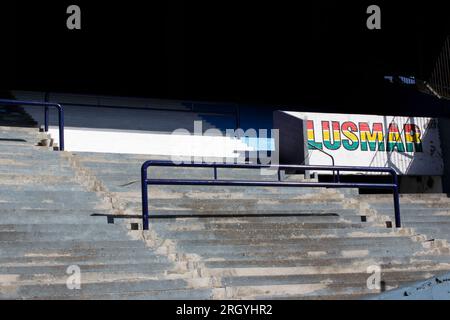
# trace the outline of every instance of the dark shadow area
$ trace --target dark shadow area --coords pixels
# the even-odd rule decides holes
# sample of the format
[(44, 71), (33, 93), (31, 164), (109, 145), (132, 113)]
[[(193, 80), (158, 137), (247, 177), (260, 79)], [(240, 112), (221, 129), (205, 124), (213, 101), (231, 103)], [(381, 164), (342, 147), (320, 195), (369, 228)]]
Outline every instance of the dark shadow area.
[[(277, 104), (306, 111), (337, 112), (368, 113), (437, 113), (440, 106), (431, 105), (426, 109), (412, 109), (404, 94), (384, 86), (384, 75), (403, 74), (426, 80), (432, 71), (449, 31), (448, 11), (443, 2), (428, 4), (399, 1), (377, 1), (382, 8), (382, 30), (368, 30), (366, 9), (373, 1), (345, 2), (335, 0), (302, 2), (300, 6), (292, 1), (258, 3), (233, 0), (219, 3), (212, 1), (190, 1), (144, 2), (129, 4), (109, 2), (108, 6), (92, 1), (83, 3), (83, 28), (78, 32), (69, 31), (66, 27), (64, 13), (70, 2), (61, 0), (56, 3), (15, 1), (15, 19), (13, 23), (15, 45), (10, 50), (14, 60), (5, 60), (12, 72), (7, 89), (91, 93), (203, 101), (217, 101), (266, 105)], [(30, 48), (54, 48), (56, 44), (58, 50), (36, 50), (30, 55)], [(410, 100), (419, 101), (421, 96), (417, 95)]]
[[(75, 128), (89, 128), (98, 129), (144, 131), (159, 133), (171, 133), (178, 129), (186, 129), (192, 134), (194, 131), (194, 125), (195, 121), (201, 122), (202, 132), (209, 129), (219, 129), (222, 133), (227, 129), (235, 129), (238, 121), (235, 109), (225, 106), (204, 106), (200, 109), (188, 107), (184, 108), (182, 103), (179, 104), (180, 108), (173, 108), (174, 101), (157, 102), (154, 103), (146, 101), (145, 106), (138, 107), (133, 99), (121, 98), (108, 97), (110, 100), (115, 102), (122, 101), (123, 106), (91, 105), (87, 104), (67, 103), (62, 102), (64, 107), (65, 117), (65, 126)], [(43, 112), (38, 109), (30, 109), (26, 110), (36, 119), (43, 119)], [(54, 110), (50, 110), (50, 126), (58, 126), (57, 115)], [(61, 101), (56, 98), (51, 100), (53, 102), (61, 102)]]
[(37, 122), (27, 113), (25, 111), (22, 107), (18, 106), (0, 106), (0, 126), (23, 127), (37, 127)]
[(5, 142), (27, 142), (26, 140), (22, 139), (6, 139), (0, 138), (0, 141)]

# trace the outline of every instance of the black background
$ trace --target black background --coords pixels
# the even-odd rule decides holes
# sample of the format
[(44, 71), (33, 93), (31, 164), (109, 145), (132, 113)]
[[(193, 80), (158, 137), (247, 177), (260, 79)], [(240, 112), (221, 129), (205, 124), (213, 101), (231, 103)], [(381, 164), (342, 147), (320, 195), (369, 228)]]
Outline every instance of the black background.
[[(235, 0), (195, 1), (97, 1), (93, 0), (25, 1), (18, 0), (7, 10), (2, 10), (11, 21), (2, 31), (6, 40), (2, 49), (5, 89), (45, 90), (141, 96), (180, 99), (226, 101), (250, 103), (317, 106), (322, 109), (352, 110), (365, 101), (392, 94), (384, 89), (383, 75), (392, 74), (410, 75), (427, 80), (450, 26), (449, 12), (445, 1), (311, 1), (239, 1)], [(82, 12), (82, 31), (67, 30), (66, 25), (66, 8), (72, 4), (80, 5)], [(367, 30), (366, 25), (366, 8), (372, 4), (380, 5), (382, 12), (382, 30)]]

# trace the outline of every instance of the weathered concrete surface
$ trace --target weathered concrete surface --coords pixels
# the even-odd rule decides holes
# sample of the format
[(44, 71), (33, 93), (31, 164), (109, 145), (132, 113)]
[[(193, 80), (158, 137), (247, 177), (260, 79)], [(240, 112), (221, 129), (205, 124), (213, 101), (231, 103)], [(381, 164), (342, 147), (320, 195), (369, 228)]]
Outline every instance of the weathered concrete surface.
[[(52, 152), (49, 148), (35, 146), (44, 136), (35, 129), (19, 127), (0, 127), (0, 202), (0, 299), (172, 299), (176, 298), (195, 299), (211, 298), (213, 293), (206, 279), (195, 280), (186, 269), (152, 249), (146, 247), (141, 239), (133, 239), (123, 224), (117, 223), (108, 218), (112, 213), (111, 205), (80, 184), (76, 174), (61, 152)], [(69, 266), (79, 266), (81, 273), (81, 290), (70, 290), (66, 285), (69, 275), (68, 270)]]
[[(172, 257), (177, 261), (185, 263), (202, 277), (213, 278), (220, 282), (213, 297), (235, 299), (245, 298), (322, 299), (354, 299), (396, 288), (417, 279), (423, 279), (450, 269), (450, 259), (448, 245), (444, 241), (436, 240), (411, 228), (386, 229), (386, 221), (393, 221), (392, 198), (383, 196), (379, 206), (382, 210), (378, 213), (376, 206), (372, 207), (369, 201), (362, 201), (353, 190), (339, 191), (322, 189), (200, 187), (172, 186), (153, 186), (149, 191), (151, 222), (151, 231), (144, 233), (147, 244)], [(140, 202), (139, 171), (128, 168), (138, 168), (145, 159), (130, 156), (106, 154), (101, 155), (79, 153), (68, 157), (69, 161), (80, 176), (89, 176), (84, 184), (113, 203), (117, 215), (124, 214), (130, 219), (124, 221), (140, 226)], [(402, 196), (402, 204), (411, 210), (446, 210), (450, 207), (442, 194), (412, 199)], [(190, 171), (181, 169), (176, 173), (166, 168), (152, 168), (152, 174), (159, 177), (194, 176), (204, 178), (209, 176), (207, 170)], [(367, 288), (367, 268), (375, 265), (382, 269), (383, 289), (373, 290)], [(258, 174), (248, 172), (251, 179), (262, 179)], [(225, 172), (223, 176), (234, 178), (233, 172)], [(439, 223), (441, 217), (428, 219)], [(226, 291), (216, 291), (220, 286)], [(157, 216), (171, 217), (163, 219)]]
[(434, 277), (428, 280), (405, 286), (401, 288), (382, 294), (372, 298), (374, 300), (450, 300), (450, 274), (448, 273), (443, 275)]

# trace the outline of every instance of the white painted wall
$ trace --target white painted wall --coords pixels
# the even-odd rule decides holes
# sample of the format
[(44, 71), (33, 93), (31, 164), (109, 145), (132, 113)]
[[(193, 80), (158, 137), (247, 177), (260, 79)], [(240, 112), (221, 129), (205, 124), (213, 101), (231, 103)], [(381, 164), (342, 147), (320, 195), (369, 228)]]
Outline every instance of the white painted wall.
[[(438, 127), (427, 127), (431, 120), (437, 121), (436, 119), (411, 117), (400, 117), (373, 115), (359, 115), (311, 113), (293, 112), (286, 112), (287, 114), (304, 120), (305, 137), (307, 137), (306, 132), (306, 121), (311, 119), (314, 123), (315, 140), (319, 142), (323, 142), (321, 121), (331, 121), (339, 121), (341, 124), (347, 121), (351, 121), (357, 124), (360, 122), (367, 122), (372, 129), (372, 123), (382, 123), (385, 134), (389, 125), (393, 120), (402, 131), (404, 123), (413, 123), (418, 126), (422, 134), (422, 142), (423, 152), (402, 152), (395, 151), (391, 152), (371, 151), (363, 151), (359, 148), (353, 151), (349, 151), (342, 147), (337, 150), (322, 149), (335, 157), (336, 165), (357, 166), (386, 167), (389, 166), (395, 168), (400, 174), (415, 175), (443, 175), (443, 162)], [(318, 150), (308, 150), (308, 159), (306, 163), (317, 165), (330, 165), (332, 160)], [(359, 137), (359, 132), (354, 133)], [(405, 142), (402, 134), (403, 143)]]
[[(147, 132), (143, 132), (116, 130), (102, 130), (91, 128), (75, 128), (67, 127), (65, 130), (65, 148), (67, 151), (88, 152), (113, 153), (138, 154), (182, 156), (217, 157), (237, 157), (236, 151), (241, 151), (252, 150), (254, 149), (237, 139), (213, 136), (175, 135)], [(57, 127), (50, 127), (49, 131), (55, 142), (59, 143)]]

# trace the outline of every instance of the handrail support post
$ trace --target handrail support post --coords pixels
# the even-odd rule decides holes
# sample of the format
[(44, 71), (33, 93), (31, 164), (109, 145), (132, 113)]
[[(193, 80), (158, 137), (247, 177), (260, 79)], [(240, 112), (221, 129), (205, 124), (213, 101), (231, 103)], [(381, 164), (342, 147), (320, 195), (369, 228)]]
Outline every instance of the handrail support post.
[(394, 206), (395, 222), (396, 228), (401, 228), (400, 206), (399, 195), (399, 189), (398, 176), (394, 169), (393, 171), (392, 169), (393, 184), (394, 184), (393, 190)]
[(142, 165), (141, 172), (141, 176), (142, 198), (142, 210), (143, 226), (143, 230), (149, 230), (149, 220), (148, 199), (148, 191), (147, 176), (147, 172), (148, 162), (147, 162)]
[(44, 112), (44, 131), (47, 132), (48, 132), (49, 128), (49, 109), (48, 105), (45, 105)]

